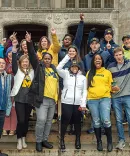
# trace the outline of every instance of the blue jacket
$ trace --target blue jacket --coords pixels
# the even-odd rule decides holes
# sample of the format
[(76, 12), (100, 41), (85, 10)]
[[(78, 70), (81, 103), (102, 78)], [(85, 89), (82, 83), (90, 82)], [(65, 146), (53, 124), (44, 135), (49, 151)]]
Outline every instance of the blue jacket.
[(4, 53), (3, 55), (4, 51), (4, 46), (0, 44), (0, 57), (3, 58), (4, 58)]
[[(5, 71), (3, 76), (4, 80), (4, 89), (3, 89), (2, 88), (2, 84), (0, 80), (0, 96), (1, 97), (0, 100), (0, 110), (5, 110), (6, 111), (6, 115), (9, 116), (10, 115), (11, 107), (12, 109), (12, 104), (10, 95), (11, 89), (11, 85), (12, 75), (11, 74), (7, 74)], [(2, 89), (3, 91), (3, 94), (1, 94), (2, 93)]]
[[(82, 21), (80, 21), (79, 25), (78, 23), (78, 27), (77, 31), (76, 36), (72, 44), (73, 45), (77, 47), (79, 52), (80, 52), (80, 49), (83, 35), (84, 22)], [(59, 62), (64, 58), (68, 51), (68, 49), (67, 49), (63, 46), (62, 46), (58, 54), (58, 62)]]
[(84, 63), (85, 71), (86, 73), (90, 70), (91, 66), (91, 61), (94, 55), (96, 54), (100, 54), (103, 58), (105, 67), (107, 67), (109, 59), (111, 56), (109, 52), (107, 51), (102, 51), (100, 48), (97, 52), (93, 53), (90, 51), (86, 56), (85, 54)]

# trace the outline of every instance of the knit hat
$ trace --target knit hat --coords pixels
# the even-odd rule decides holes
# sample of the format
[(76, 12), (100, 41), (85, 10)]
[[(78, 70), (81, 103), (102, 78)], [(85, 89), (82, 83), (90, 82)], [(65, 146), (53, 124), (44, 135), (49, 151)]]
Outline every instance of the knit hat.
[(122, 41), (124, 41), (125, 38), (130, 38), (130, 35), (125, 35), (122, 37)]
[(6, 56), (8, 56), (8, 53), (12, 51), (13, 46), (9, 47), (6, 51)]
[(94, 37), (94, 38), (91, 39), (90, 44), (94, 41), (97, 41), (95, 42), (99, 43), (99, 39)]
[(109, 28), (105, 30), (104, 36), (108, 34), (111, 34), (113, 37), (113, 32), (112, 28)]

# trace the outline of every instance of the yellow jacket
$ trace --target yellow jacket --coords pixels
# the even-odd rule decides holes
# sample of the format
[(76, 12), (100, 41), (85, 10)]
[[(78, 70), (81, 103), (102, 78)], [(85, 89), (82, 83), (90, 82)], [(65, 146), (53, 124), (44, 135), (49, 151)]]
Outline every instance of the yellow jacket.
[(45, 52), (49, 52), (52, 56), (53, 57), (52, 64), (54, 64), (56, 67), (58, 64), (58, 53), (61, 47), (56, 34), (52, 34), (52, 43), (49, 48), (48, 50), (42, 50), (40, 53), (38, 50), (37, 55), (40, 61), (42, 58), (42, 53)]
[[(87, 99), (98, 99), (107, 97), (110, 98), (111, 96), (110, 91), (111, 93), (111, 84), (113, 81), (111, 72), (103, 67), (101, 69), (97, 69), (96, 72), (95, 76), (93, 78), (92, 87), (89, 87), (88, 90), (88, 95)], [(87, 78), (88, 76), (88, 72), (86, 76)]]
[(124, 48), (124, 44), (123, 43), (122, 48), (124, 52), (124, 55), (126, 59), (130, 59), (130, 49), (128, 49), (128, 50)]

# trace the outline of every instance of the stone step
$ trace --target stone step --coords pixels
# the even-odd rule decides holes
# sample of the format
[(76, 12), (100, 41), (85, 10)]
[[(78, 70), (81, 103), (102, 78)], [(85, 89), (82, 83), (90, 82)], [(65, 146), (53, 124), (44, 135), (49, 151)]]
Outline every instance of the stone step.
[(43, 148), (43, 151), (39, 153), (35, 150), (35, 144), (33, 143), (28, 143), (28, 148), (20, 151), (19, 152), (16, 148), (16, 144), (12, 143), (12, 144), (7, 143), (5, 144), (1, 144), (0, 142), (0, 148), (3, 153), (7, 153), (10, 156), (129, 156), (130, 154), (130, 148), (127, 143), (125, 147), (122, 151), (120, 150), (116, 150), (115, 148), (116, 144), (114, 144), (114, 148), (112, 152), (107, 152), (106, 148), (106, 144), (103, 144), (103, 146), (104, 150), (102, 152), (98, 152), (96, 149), (96, 143), (90, 144), (82, 144), (81, 149), (79, 150), (75, 149), (74, 144), (70, 143), (67, 144), (65, 152), (61, 152), (58, 148), (58, 146), (57, 144), (53, 144), (54, 148), (50, 150), (50, 149)]

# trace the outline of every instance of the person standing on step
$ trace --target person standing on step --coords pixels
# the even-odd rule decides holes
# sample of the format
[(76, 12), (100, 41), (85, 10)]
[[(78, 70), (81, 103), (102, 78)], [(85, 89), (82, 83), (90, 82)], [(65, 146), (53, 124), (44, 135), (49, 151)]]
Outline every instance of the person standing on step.
[(17, 148), (18, 150), (22, 150), (22, 148), (27, 148), (27, 144), (26, 144), (25, 140), (28, 130), (29, 118), (32, 108), (30, 104), (28, 104), (28, 94), (32, 81), (34, 77), (34, 71), (31, 67), (31, 64), (30, 64), (28, 55), (22, 55), (19, 59), (18, 64), (17, 61), (17, 48), (16, 48), (18, 43), (17, 40), (16, 41), (13, 45), (12, 52), (12, 68), (14, 76), (14, 84), (11, 93), (11, 97), (14, 98), (15, 103), (15, 107), (17, 118), (17, 126), (16, 130), (17, 138)]
[[(74, 52), (72, 52), (72, 48), (70, 48), (71, 50), (71, 52), (68, 51), (68, 53), (64, 58), (59, 64), (57, 67), (57, 71), (59, 75), (59, 76), (63, 78), (63, 88), (61, 98), (61, 107), (62, 111), (61, 120), (61, 144), (60, 146), (63, 151), (65, 148), (64, 138), (66, 131), (68, 125), (70, 121), (72, 116), (73, 116), (73, 120), (74, 124), (76, 138), (75, 143), (75, 147), (76, 149), (80, 149), (81, 147), (80, 139), (81, 131), (81, 111), (87, 110), (86, 109), (86, 102), (87, 90), (86, 77), (82, 74), (81, 67), (78, 62), (74, 59), (73, 60), (74, 54)], [(71, 60), (71, 64), (68, 70), (67, 70), (63, 68), (66, 63)]]
[(126, 114), (126, 117), (128, 122), (129, 130), (129, 137), (130, 135), (130, 85), (129, 87), (130, 81), (130, 60), (126, 59), (124, 56), (124, 52), (122, 48), (118, 47), (119, 48), (114, 49), (114, 56), (116, 60), (117, 61), (113, 63), (108, 66), (108, 68), (112, 74), (113, 80), (115, 84), (114, 86), (117, 88), (117, 91), (112, 93), (112, 104), (115, 114), (116, 118), (117, 130), (118, 134), (119, 142), (116, 147), (117, 149), (121, 149), (122, 150), (125, 146), (125, 138), (124, 134), (123, 119), (123, 106)]
[[(2, 134), (3, 129), (4, 121), (6, 113), (6, 109), (8, 108), (9, 109), (10, 107), (10, 110), (12, 105), (10, 96), (11, 86), (11, 81), (12, 77), (11, 74), (7, 74), (5, 70), (6, 66), (6, 63), (4, 59), (2, 58), (0, 58), (0, 139)], [(0, 150), (0, 155), (7, 156), (7, 154), (1, 153), (1, 148)]]
[(104, 61), (101, 55), (99, 54), (95, 54), (92, 59), (91, 63), (91, 67), (86, 76), (88, 80), (88, 89), (87, 104), (91, 113), (94, 126), (94, 129), (97, 141), (97, 150), (99, 151), (103, 151), (103, 149), (101, 137), (101, 125), (103, 124), (107, 138), (107, 148), (108, 152), (111, 152), (113, 148), (112, 139), (111, 123), (110, 119), (111, 101), (111, 83), (113, 82), (112, 77), (112, 75), (110, 71), (104, 68)]
[(50, 132), (52, 123), (53, 115), (54, 117), (55, 108), (58, 98), (58, 82), (59, 78), (55, 67), (52, 63), (51, 65), (53, 59), (52, 55), (48, 52), (44, 52), (42, 57), (42, 61), (41, 59), (40, 63), (35, 52), (32, 41), (31, 40), (31, 33), (30, 35), (27, 31), (26, 36), (26, 37), (28, 52), (29, 58), (32, 66), (35, 72), (35, 74), (33, 82), (30, 89), (29, 94), (30, 99), (29, 100), (28, 99), (29, 103), (34, 105), (36, 109), (36, 117), (37, 115), (36, 126), (36, 149), (38, 152), (42, 152), (42, 147), (45, 147), (51, 149), (53, 148), (53, 144), (52, 146), (48, 141), (48, 139)]
[[(2, 135), (8, 135), (7, 131), (9, 131), (9, 135), (11, 136), (15, 134), (17, 122), (17, 120), (15, 108), (15, 104), (13, 100), (12, 99), (12, 103), (11, 112), (9, 108), (8, 110), (7, 108), (6, 115), (4, 123), (3, 131)], [(6, 59), (5, 57), (6, 65), (6, 69), (5, 69), (7, 73), (7, 74), (11, 74), (12, 75), (12, 79), (11, 88), (13, 85), (13, 78), (12, 63), (12, 49), (13, 47), (12, 46), (8, 48), (6, 52)], [(15, 43), (15, 40), (14, 41)]]

